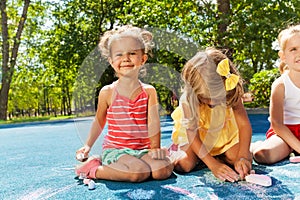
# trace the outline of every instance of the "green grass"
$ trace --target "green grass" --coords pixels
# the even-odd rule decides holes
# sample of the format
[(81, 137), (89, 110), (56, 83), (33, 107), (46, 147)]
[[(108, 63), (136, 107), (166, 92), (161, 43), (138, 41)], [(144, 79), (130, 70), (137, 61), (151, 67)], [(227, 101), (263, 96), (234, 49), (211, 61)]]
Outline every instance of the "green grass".
[(54, 120), (71, 119), (76, 117), (78, 116), (72, 115), (68, 116), (49, 116), (33, 117), (26, 117), (14, 118), (6, 121), (2, 120), (0, 120), (0, 124), (10, 124), (19, 123), (30, 122), (45, 121)]

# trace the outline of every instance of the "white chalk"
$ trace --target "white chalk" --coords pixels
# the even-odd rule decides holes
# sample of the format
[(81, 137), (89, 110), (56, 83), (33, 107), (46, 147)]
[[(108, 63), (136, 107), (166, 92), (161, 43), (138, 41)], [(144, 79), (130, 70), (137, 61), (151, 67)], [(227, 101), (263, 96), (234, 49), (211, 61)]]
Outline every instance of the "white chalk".
[(88, 185), (91, 180), (92, 179), (85, 178), (83, 181), (84, 184), (87, 185)]
[(255, 174), (250, 174), (245, 177), (245, 179), (247, 182), (256, 184), (260, 185), (265, 186), (267, 187), (272, 185), (272, 180), (269, 176), (265, 175)]
[(95, 189), (95, 182), (92, 180), (90, 180), (88, 184), (88, 189), (91, 190)]
[(83, 153), (79, 153), (76, 155), (76, 159), (81, 162), (85, 161), (86, 159), (87, 161), (87, 157), (85, 157)]
[(80, 161), (81, 160), (84, 158), (84, 154), (82, 153), (80, 153), (76, 155), (76, 159)]
[(293, 163), (297, 163), (300, 162), (300, 156), (291, 156), (289, 159), (289, 161)]
[(79, 179), (82, 180), (86, 178), (86, 174), (84, 173), (80, 173), (79, 175)]

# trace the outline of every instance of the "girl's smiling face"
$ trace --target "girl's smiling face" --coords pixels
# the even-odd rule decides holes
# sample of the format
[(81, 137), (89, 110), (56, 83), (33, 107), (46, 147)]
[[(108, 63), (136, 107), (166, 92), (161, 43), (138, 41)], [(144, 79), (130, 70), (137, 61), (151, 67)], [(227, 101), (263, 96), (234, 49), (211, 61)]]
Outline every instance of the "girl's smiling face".
[(143, 51), (142, 47), (143, 48), (138, 40), (132, 37), (129, 36), (123, 37), (114, 40), (111, 44), (110, 49), (110, 54), (109, 61), (112, 66), (118, 75), (125, 75), (129, 73), (130, 72), (134, 72), (136, 71), (138, 75), (138, 73), (140, 68), (147, 60), (147, 56)]

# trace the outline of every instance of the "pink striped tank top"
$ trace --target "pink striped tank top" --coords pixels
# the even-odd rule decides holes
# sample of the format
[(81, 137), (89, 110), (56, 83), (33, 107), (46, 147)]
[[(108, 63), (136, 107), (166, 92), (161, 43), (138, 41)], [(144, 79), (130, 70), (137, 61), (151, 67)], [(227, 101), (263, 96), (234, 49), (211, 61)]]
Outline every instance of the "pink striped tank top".
[(142, 85), (142, 91), (136, 98), (132, 100), (126, 97), (122, 96), (115, 89), (116, 96), (112, 102), (111, 106), (107, 109), (107, 114), (108, 132), (104, 139), (103, 145), (103, 149), (114, 148), (120, 149), (127, 148), (137, 150), (146, 149), (150, 149), (150, 141), (148, 133), (147, 118), (148, 99), (148, 95)]

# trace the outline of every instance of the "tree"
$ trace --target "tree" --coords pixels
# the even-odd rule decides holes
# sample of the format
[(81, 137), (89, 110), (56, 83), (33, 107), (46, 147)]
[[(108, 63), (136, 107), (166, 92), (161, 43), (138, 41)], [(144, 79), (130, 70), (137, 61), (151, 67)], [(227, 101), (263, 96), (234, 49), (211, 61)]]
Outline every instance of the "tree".
[(230, 21), (229, 21), (231, 13), (230, 6), (230, 0), (217, 0), (217, 10), (218, 16), (217, 14), (218, 24), (218, 30), (219, 34), (217, 40), (218, 44), (222, 44), (222, 42), (224, 38), (224, 34), (226, 34), (227, 30), (227, 26), (229, 25)]
[[(277, 52), (272, 46), (280, 29), (284, 28), (284, 23), (291, 23), (300, 18), (298, 0), (282, 0), (278, 1), (270, 0), (232, 0), (186, 0), (134, 0), (130, 1), (124, 0), (115, 1), (101, 0), (86, 0), (42, 1), (38, 0), (30, 2), (30, 8), (34, 6), (34, 9), (29, 9), (25, 30), (22, 36), (22, 47), (26, 46), (26, 51), (20, 50), (9, 94), (10, 111), (18, 109), (33, 109), (39, 111), (45, 111), (55, 110), (64, 114), (69, 114), (74, 111), (88, 111), (94, 109), (98, 91), (102, 87), (115, 79), (114, 74), (106, 60), (101, 57), (97, 46), (100, 36), (106, 31), (123, 24), (130, 24), (148, 29), (154, 34), (155, 48), (153, 52), (154, 57), (148, 60), (148, 74), (152, 75), (144, 78), (145, 82), (153, 84), (157, 88), (160, 104), (165, 108), (171, 108), (170, 100), (174, 96), (179, 96), (181, 92), (173, 92), (180, 89), (181, 84), (178, 76), (183, 66), (199, 49), (203, 49), (208, 46), (213, 46), (227, 49), (230, 56), (237, 65), (244, 79), (248, 83), (255, 73), (265, 69), (272, 69), (278, 58)], [(15, 20), (22, 9), (21, 0), (9, 1), (8, 17)], [(9, 41), (12, 44), (17, 22), (8, 29)], [(22, 95), (29, 99), (35, 94), (38, 101), (16, 98)], [(50, 26), (43, 30), (40, 22), (50, 21)], [(30, 91), (18, 92), (15, 88), (30, 88)], [(36, 5), (39, 1), (42, 10), (38, 10)], [(5, 46), (3, 35), (0, 42)], [(0, 55), (2, 61), (7, 57)], [(14, 8), (11, 7), (12, 2), (16, 4)], [(34, 79), (27, 77), (30, 73)], [(36, 25), (30, 20), (37, 21)], [(47, 12), (43, 11), (46, 6)], [(46, 20), (43, 15), (47, 15)]]
[(250, 106), (255, 107), (268, 107), (270, 102), (271, 88), (272, 84), (275, 80), (277, 78), (280, 76), (279, 70), (277, 69), (274, 69), (270, 70), (263, 70), (253, 75), (253, 78), (250, 79), (249, 89), (254, 96), (254, 100), (250, 104)]
[[(2, 78), (1, 83), (2, 83), (0, 91), (0, 120), (7, 120), (8, 95), (10, 86), (14, 72), (14, 70), (17, 60), (19, 47), (21, 42), (21, 37), (24, 27), (27, 16), (28, 9), (30, 4), (30, 0), (24, 0), (24, 3), (21, 16), (20, 16), (16, 31), (11, 31), (8, 23), (7, 2), (6, 0), (1, 0), (0, 8), (1, 10), (1, 14), (2, 36)], [(12, 46), (9, 44), (12, 43)]]
[(284, 0), (277, 1), (267, 0), (262, 1), (258, 0), (236, 0), (231, 2), (232, 9), (231, 22), (228, 28), (228, 36), (226, 40), (235, 50), (234, 55), (235, 63), (239, 64), (239, 69), (242, 74), (244, 79), (248, 81), (252, 78), (254, 74), (262, 70), (276, 67), (275, 63), (278, 58), (277, 50), (273, 48), (272, 44), (276, 41), (279, 31), (285, 28), (288, 24), (296, 22), (299, 20), (300, 12), (295, 9), (299, 9), (298, 3), (292, 1)]

